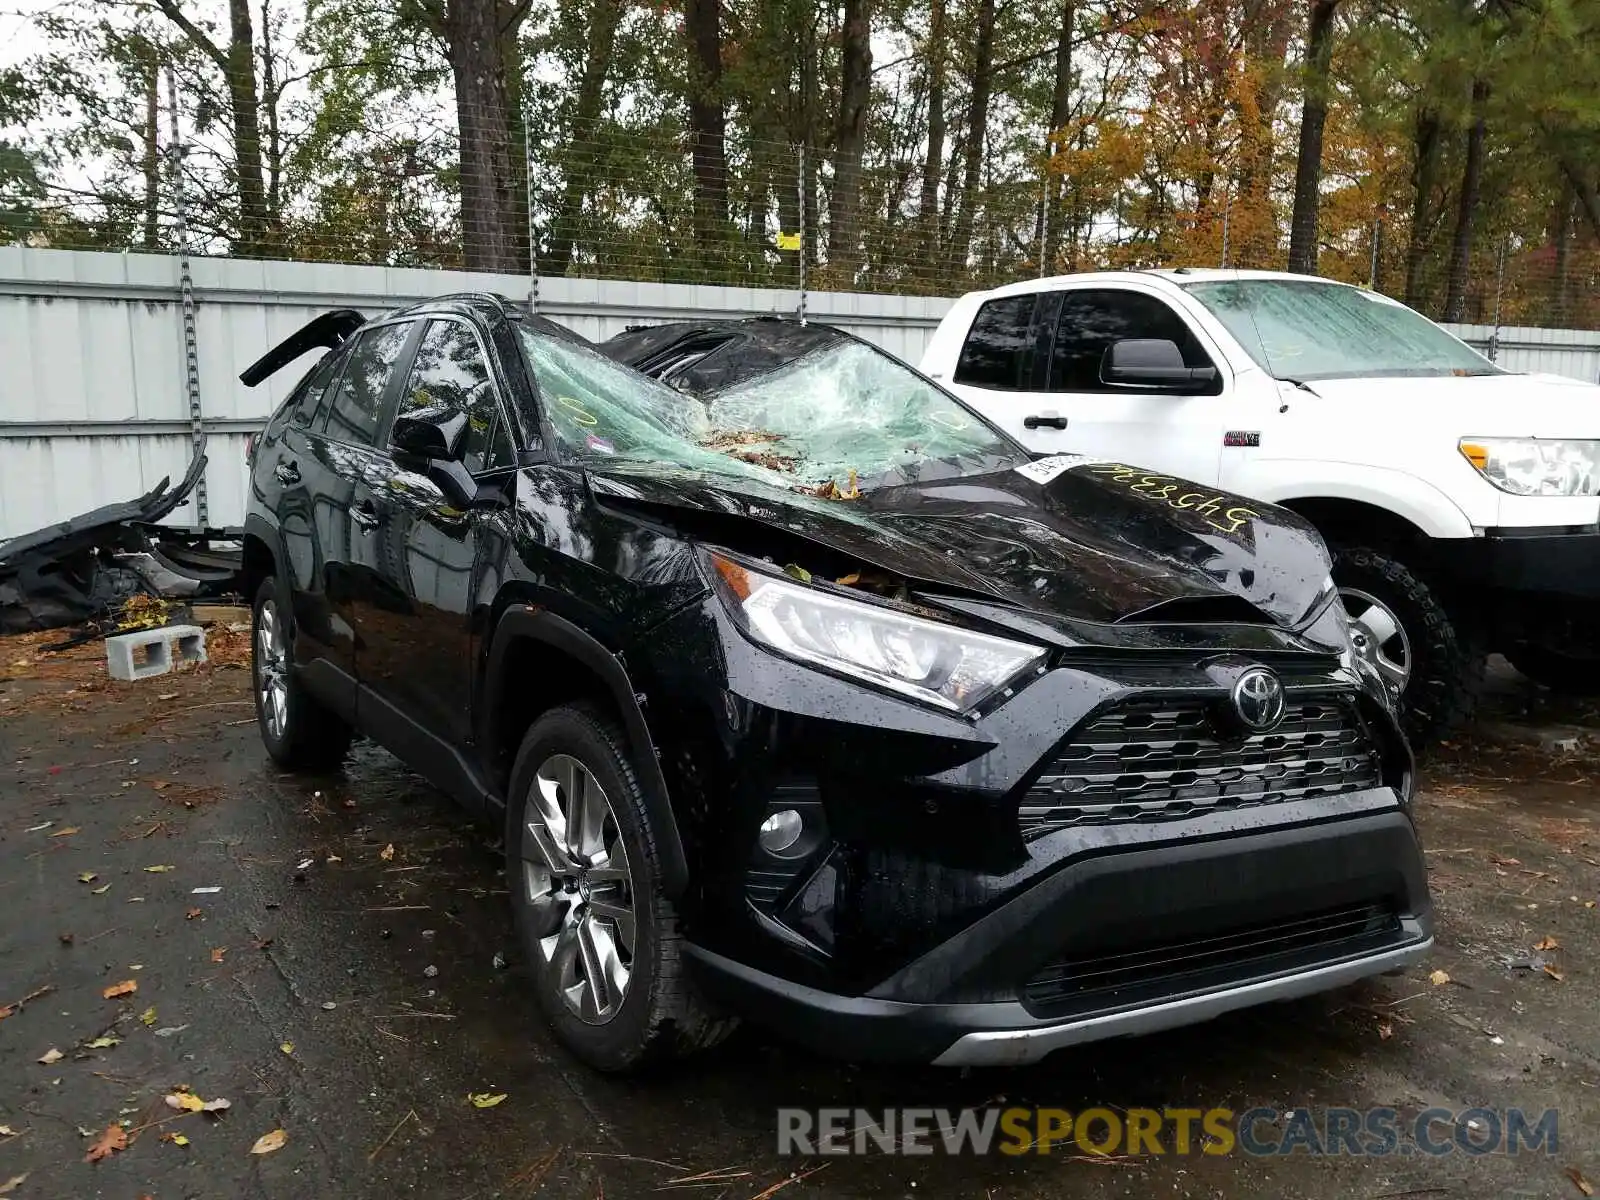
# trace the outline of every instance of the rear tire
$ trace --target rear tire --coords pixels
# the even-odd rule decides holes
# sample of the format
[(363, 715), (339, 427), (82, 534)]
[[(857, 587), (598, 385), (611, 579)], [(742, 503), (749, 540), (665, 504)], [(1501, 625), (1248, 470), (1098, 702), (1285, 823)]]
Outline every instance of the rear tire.
[(625, 738), (611, 719), (586, 706), (558, 707), (539, 718), (524, 736), (513, 770), (507, 812), (506, 851), (508, 881), (518, 935), (541, 1008), (558, 1040), (579, 1059), (604, 1072), (627, 1072), (711, 1047), (731, 1033), (738, 1021), (713, 1014), (686, 973), (676, 911), (660, 890), (661, 862), (657, 836)]
[(290, 771), (321, 772), (337, 767), (347, 753), (353, 737), (352, 727), (306, 691), (294, 668), (294, 631), (292, 619), (279, 596), (275, 578), (268, 576), (259, 587), (253, 605), (252, 638), (252, 684), (258, 726), (266, 751), (278, 765)]
[[(1352, 620), (1352, 635), (1368, 639), (1363, 656), (1375, 665), (1392, 688), (1399, 681), (1398, 703), (1403, 727), (1414, 748), (1421, 751), (1467, 723), (1474, 714), (1483, 683), (1486, 657), (1470, 627), (1447, 607), (1436, 589), (1416, 570), (1386, 552), (1368, 547), (1353, 546), (1336, 549), (1333, 576)], [(1403, 661), (1406, 673), (1403, 682), (1396, 679), (1395, 666)]]
[(1573, 696), (1589, 696), (1600, 695), (1600, 659), (1560, 653), (1541, 646), (1524, 643), (1506, 651), (1506, 656), (1517, 670), (1535, 682), (1557, 693)]

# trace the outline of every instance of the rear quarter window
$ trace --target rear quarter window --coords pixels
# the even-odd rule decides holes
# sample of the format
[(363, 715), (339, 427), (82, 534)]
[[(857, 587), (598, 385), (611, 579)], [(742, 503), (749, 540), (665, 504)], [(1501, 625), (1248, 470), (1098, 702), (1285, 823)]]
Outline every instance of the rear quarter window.
[(1023, 365), (1030, 347), (1032, 319), (1036, 298), (1033, 294), (1000, 298), (985, 302), (975, 315), (951, 380), (956, 383), (1001, 390), (1015, 390), (1022, 386)]

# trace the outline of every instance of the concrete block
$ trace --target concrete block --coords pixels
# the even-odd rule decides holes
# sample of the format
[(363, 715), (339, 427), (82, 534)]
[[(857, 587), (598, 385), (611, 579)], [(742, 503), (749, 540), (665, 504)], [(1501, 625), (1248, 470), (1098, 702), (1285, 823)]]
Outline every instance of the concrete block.
[(196, 625), (179, 625), (147, 630), (139, 630), (106, 638), (108, 672), (113, 679), (134, 681), (165, 674), (180, 664), (206, 662), (206, 632)]

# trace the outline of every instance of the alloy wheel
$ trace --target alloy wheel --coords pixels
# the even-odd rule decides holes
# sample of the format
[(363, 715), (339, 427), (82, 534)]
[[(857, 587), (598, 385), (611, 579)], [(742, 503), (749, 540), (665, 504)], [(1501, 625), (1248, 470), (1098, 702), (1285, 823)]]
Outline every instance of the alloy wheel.
[(288, 714), (287, 646), (282, 622), (274, 602), (269, 599), (262, 602), (257, 625), (255, 648), (256, 681), (260, 702), (260, 713), (268, 731), (274, 740), (282, 739), (287, 729)]
[(1373, 667), (1395, 695), (1403, 693), (1409, 679), (1414, 661), (1409, 636), (1391, 608), (1372, 594), (1357, 589), (1341, 588), (1339, 594), (1349, 620), (1354, 651)]
[(605, 1024), (617, 1014), (626, 996), (633, 964), (636, 929), (633, 882), (619, 823), (603, 788), (585, 765), (570, 755), (554, 754), (538, 768), (524, 806), (520, 852), (526, 899), (537, 923), (538, 947), (562, 1001), (578, 1018), (590, 1024)]

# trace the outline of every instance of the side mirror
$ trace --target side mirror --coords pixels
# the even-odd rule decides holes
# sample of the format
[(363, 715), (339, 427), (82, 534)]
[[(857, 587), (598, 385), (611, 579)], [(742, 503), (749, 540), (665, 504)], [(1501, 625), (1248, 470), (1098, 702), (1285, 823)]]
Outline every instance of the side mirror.
[(1113, 343), (1105, 350), (1101, 366), (1101, 381), (1107, 385), (1188, 392), (1204, 390), (1217, 380), (1217, 372), (1213, 366), (1189, 367), (1184, 364), (1182, 354), (1176, 343), (1167, 339), (1125, 339)]
[(436, 408), (419, 410), (396, 419), (391, 436), (391, 444), (397, 455), (424, 463), (438, 461), (459, 461), (469, 427), (469, 419), (465, 413), (451, 409)]

